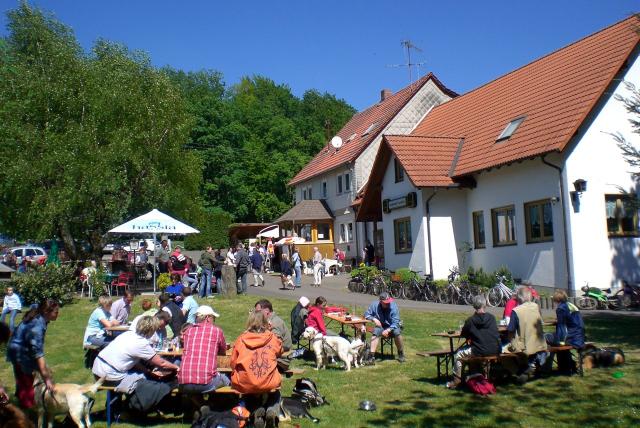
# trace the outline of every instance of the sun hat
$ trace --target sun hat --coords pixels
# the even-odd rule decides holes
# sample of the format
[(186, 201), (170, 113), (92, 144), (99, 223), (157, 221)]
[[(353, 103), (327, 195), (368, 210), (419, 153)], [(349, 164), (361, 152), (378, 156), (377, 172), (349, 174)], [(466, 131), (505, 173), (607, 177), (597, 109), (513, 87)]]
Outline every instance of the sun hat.
[(197, 317), (198, 316), (208, 316), (210, 315), (216, 317), (216, 318), (220, 316), (220, 315), (213, 310), (210, 306), (206, 305), (201, 305), (203, 306), (199, 306), (196, 312)]
[(301, 298), (300, 296), (299, 303), (304, 307), (306, 307), (310, 302), (310, 301), (307, 297), (303, 296)]
[(380, 292), (379, 298), (380, 302), (387, 304), (392, 302), (393, 300), (393, 298), (386, 292), (382, 292), (381, 294)]

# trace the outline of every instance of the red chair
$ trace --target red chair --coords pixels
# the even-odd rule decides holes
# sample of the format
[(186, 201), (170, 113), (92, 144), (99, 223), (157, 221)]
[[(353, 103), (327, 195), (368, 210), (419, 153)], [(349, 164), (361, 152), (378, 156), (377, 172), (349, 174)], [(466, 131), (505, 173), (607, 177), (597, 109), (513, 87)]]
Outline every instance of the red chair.
[(117, 279), (114, 279), (111, 284), (111, 293), (112, 295), (115, 288), (116, 295), (119, 295), (118, 290), (119, 288), (123, 288), (123, 292), (129, 288), (129, 273), (127, 272), (123, 272), (118, 275)]

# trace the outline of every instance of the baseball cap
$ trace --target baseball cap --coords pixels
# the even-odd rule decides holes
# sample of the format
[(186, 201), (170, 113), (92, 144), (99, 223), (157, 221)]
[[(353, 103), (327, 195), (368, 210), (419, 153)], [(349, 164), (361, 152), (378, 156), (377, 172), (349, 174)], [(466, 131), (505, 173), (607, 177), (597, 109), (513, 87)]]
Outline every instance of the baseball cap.
[(196, 312), (197, 317), (198, 316), (206, 316), (211, 315), (217, 318), (221, 316), (213, 310), (210, 306), (206, 305), (201, 305), (203, 306), (199, 306)]
[(306, 307), (310, 302), (310, 301), (307, 297), (303, 296), (301, 298), (300, 296), (299, 303), (304, 307)]
[(380, 292), (379, 298), (380, 302), (387, 304), (392, 302), (393, 300), (393, 298), (386, 292), (382, 292), (381, 294)]

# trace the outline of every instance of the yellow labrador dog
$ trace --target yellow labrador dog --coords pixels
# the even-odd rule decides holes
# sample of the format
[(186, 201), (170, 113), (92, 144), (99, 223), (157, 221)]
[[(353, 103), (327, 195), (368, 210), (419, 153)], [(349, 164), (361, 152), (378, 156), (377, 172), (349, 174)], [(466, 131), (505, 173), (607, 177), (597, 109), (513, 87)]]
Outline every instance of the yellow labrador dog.
[(55, 416), (68, 413), (79, 428), (87, 428), (91, 427), (90, 414), (90, 397), (86, 394), (95, 394), (97, 390), (103, 383), (104, 379), (99, 379), (96, 383), (83, 385), (71, 384), (56, 384), (53, 393), (47, 389), (43, 380), (37, 375), (34, 384), (36, 406), (38, 414), (38, 428), (44, 428), (44, 423), (46, 418), (47, 427), (52, 428)]

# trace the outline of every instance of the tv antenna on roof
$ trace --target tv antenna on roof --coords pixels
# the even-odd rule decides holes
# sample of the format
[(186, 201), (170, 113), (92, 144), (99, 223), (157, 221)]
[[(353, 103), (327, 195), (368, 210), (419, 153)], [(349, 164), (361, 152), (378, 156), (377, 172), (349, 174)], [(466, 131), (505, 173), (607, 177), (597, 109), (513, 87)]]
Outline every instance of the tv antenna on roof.
[(419, 67), (425, 64), (425, 62), (421, 62), (413, 63), (411, 59), (411, 51), (412, 49), (418, 52), (422, 52), (422, 49), (413, 44), (409, 39), (401, 40), (401, 44), (406, 51), (406, 55), (407, 61), (405, 64), (396, 64), (388, 65), (388, 67), (407, 67), (409, 75), (409, 82), (411, 83), (413, 82), (412, 75), (412, 67)]

